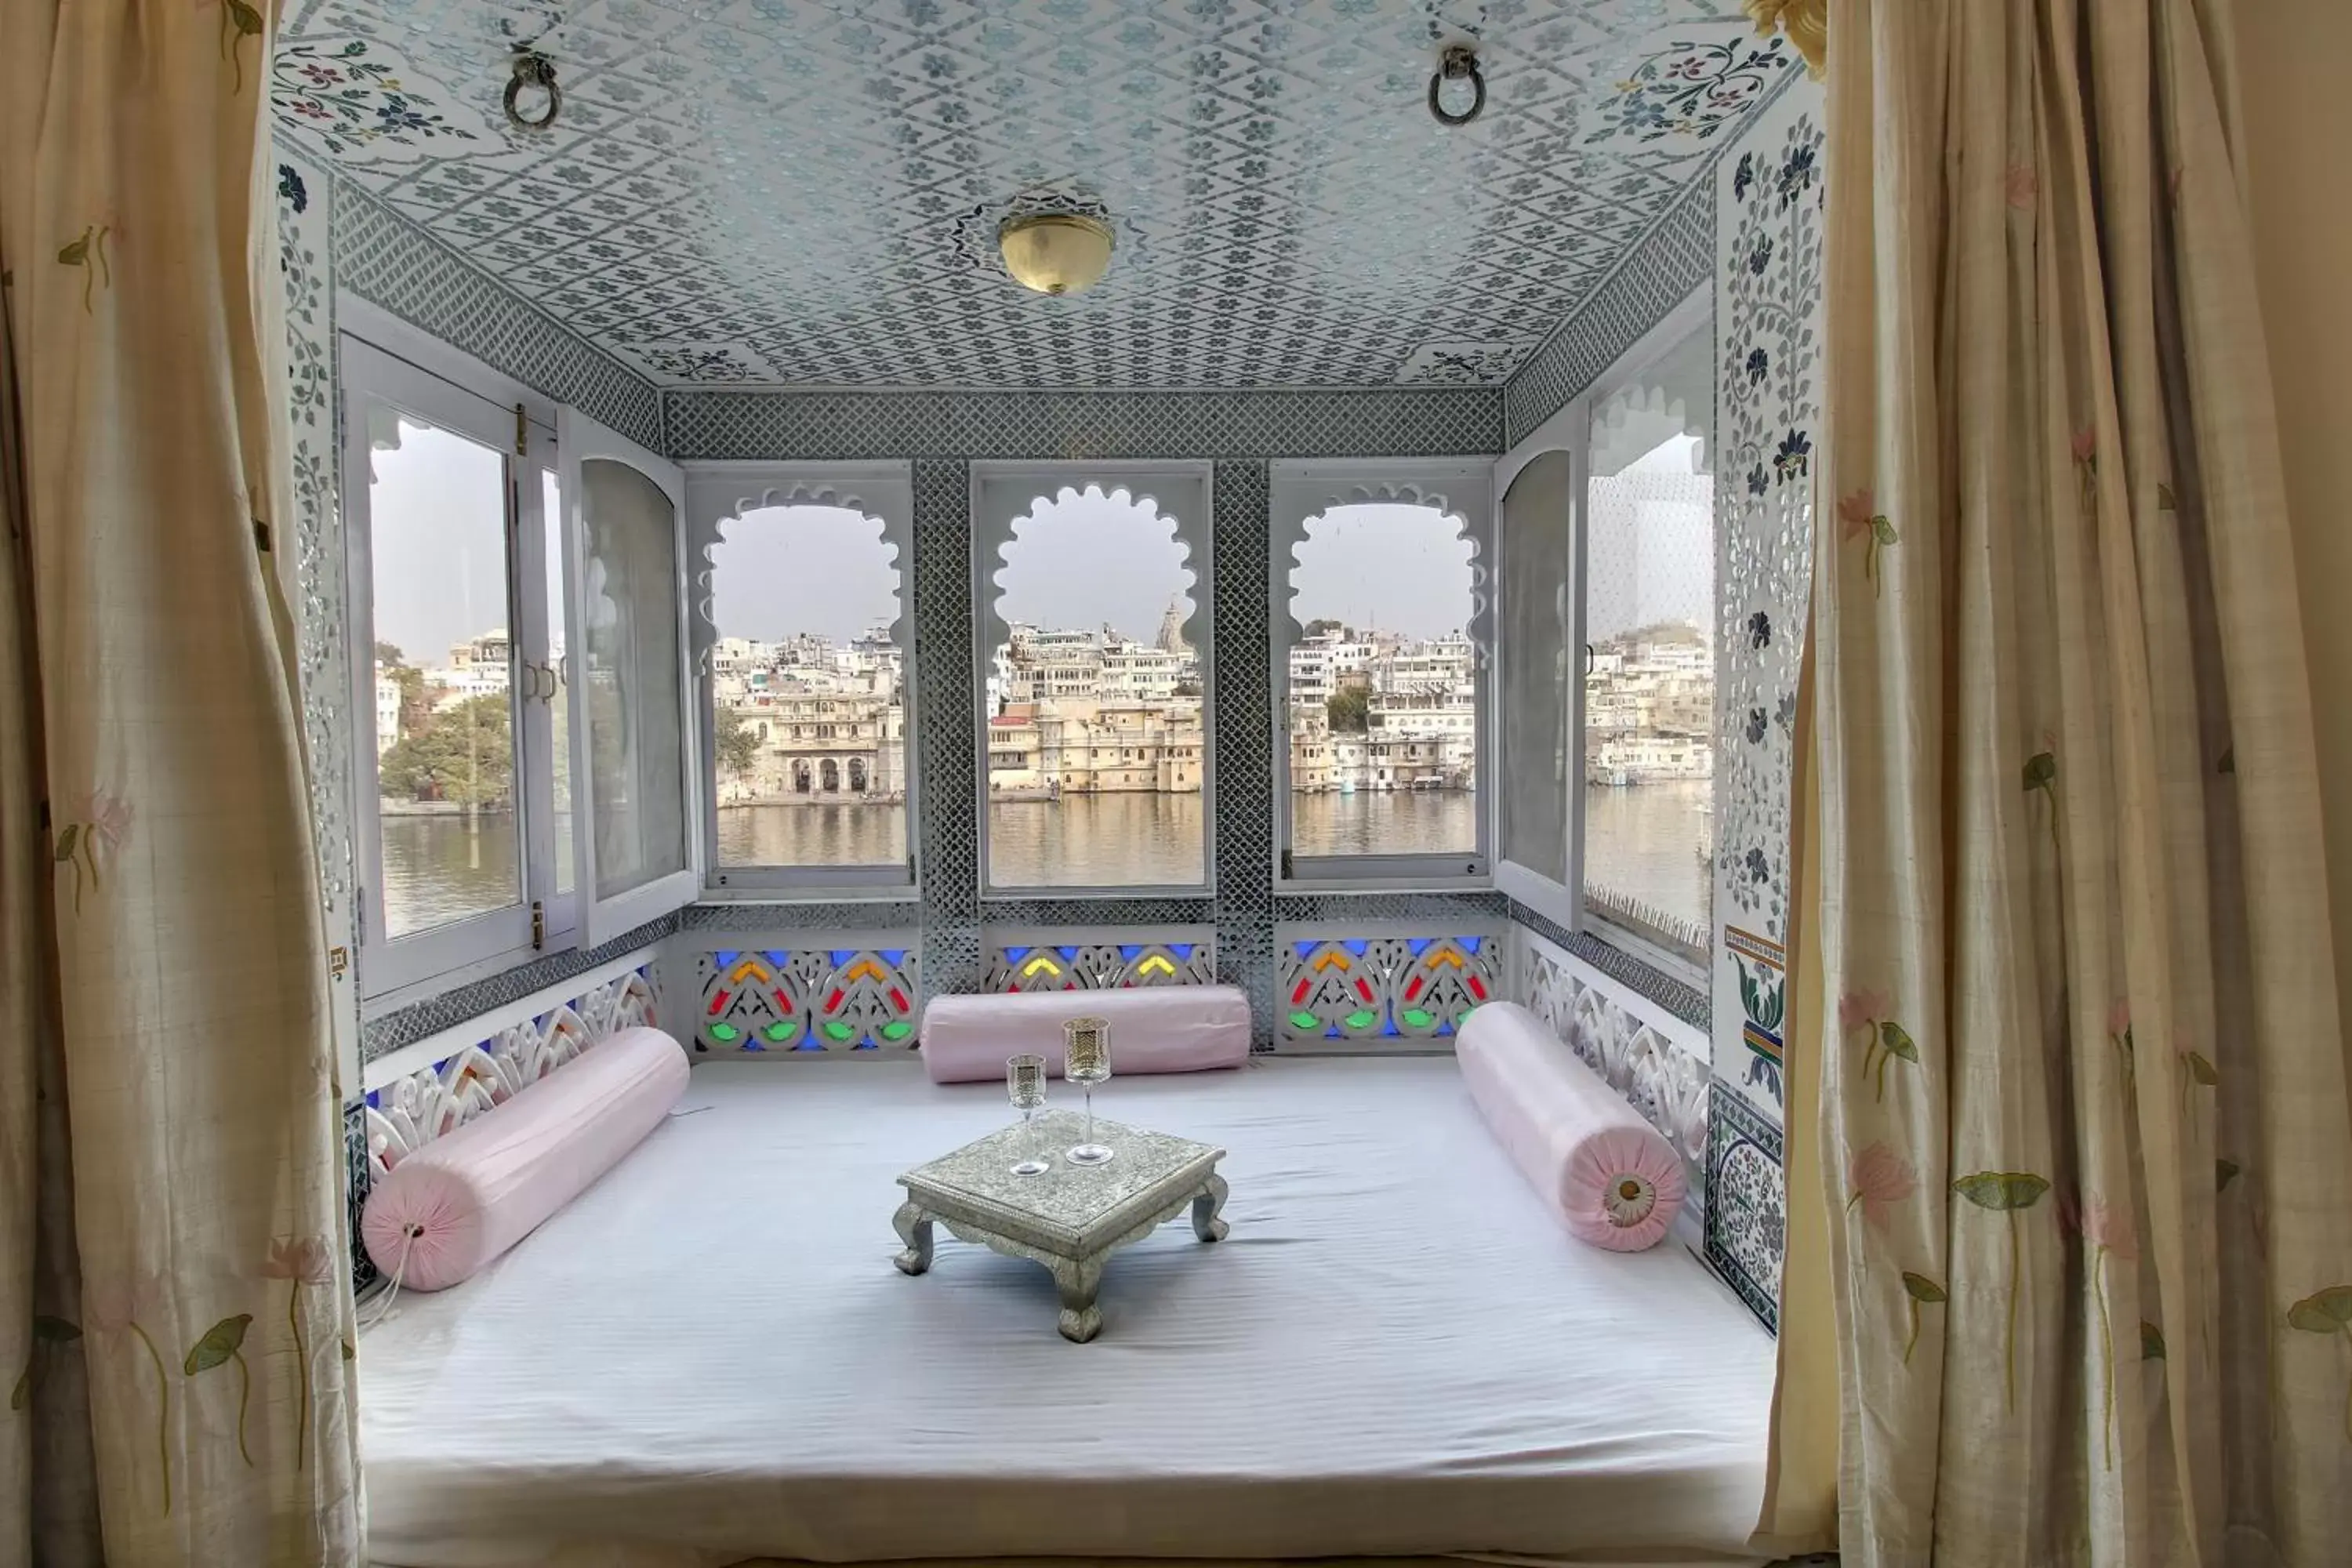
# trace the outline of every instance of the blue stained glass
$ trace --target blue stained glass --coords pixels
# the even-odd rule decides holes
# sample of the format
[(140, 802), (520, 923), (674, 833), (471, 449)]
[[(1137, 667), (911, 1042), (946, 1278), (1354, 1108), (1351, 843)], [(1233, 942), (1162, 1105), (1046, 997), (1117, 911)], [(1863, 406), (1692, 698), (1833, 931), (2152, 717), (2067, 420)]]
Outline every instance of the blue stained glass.
[(1342, 944), (1349, 952), (1359, 957), (1364, 956), (1368, 951), (1370, 943), (1367, 939), (1351, 939)]
[(1392, 1019), (1386, 1022), (1381, 1032), (1384, 1037), (1398, 1037), (1401, 1033)]
[(1141, 944), (1123, 944), (1119, 950), (1123, 961), (1131, 962), (1137, 958), (1145, 951)]
[(856, 1050), (870, 1050), (877, 1048), (877, 1043), (870, 1036), (861, 1039), (853, 1048)]
[(787, 951), (778, 950), (767, 950), (764, 954), (772, 965), (781, 969), (789, 966), (790, 955)]
[(1313, 941), (1301, 941), (1294, 943), (1298, 957), (1305, 959), (1311, 957), (1315, 950), (1319, 944)]
[(1408, 939), (1409, 951), (1415, 958), (1423, 955), (1434, 939)]
[(739, 1048), (748, 1051), (764, 1051), (766, 1047), (756, 1035), (745, 1037)]
[(856, 956), (856, 950), (831, 950), (828, 955), (831, 962), (836, 968), (845, 965)]
[(1335, 1024), (1328, 1026), (1326, 1037), (1330, 1038), (1343, 1038), (1341, 1029)]
[(1466, 951), (1475, 953), (1480, 951), (1481, 946), (1486, 938), (1475, 936), (1466, 936), (1455, 939)]
[(1444, 1021), (1441, 1021), (1436, 1033), (1441, 1037), (1449, 1036), (1454, 1032), (1452, 1023)]
[(1190, 962), (1194, 951), (1194, 944), (1174, 944), (1169, 949), (1180, 961)]
[(893, 967), (898, 967), (902, 963), (907, 950), (881, 950), (881, 955), (885, 962)]
[(793, 1047), (796, 1051), (820, 1051), (824, 1048), (821, 1043), (811, 1038), (803, 1040), (800, 1045)]
[(1075, 946), (1065, 946), (1056, 949), (1061, 957), (1067, 961), (1075, 961), (1080, 950)]
[(1008, 962), (1017, 963), (1033, 950), (1027, 946), (1007, 947), (1004, 951)]
[(713, 952), (715, 966), (721, 971), (730, 968), (739, 955), (738, 951), (729, 950), (722, 950)]

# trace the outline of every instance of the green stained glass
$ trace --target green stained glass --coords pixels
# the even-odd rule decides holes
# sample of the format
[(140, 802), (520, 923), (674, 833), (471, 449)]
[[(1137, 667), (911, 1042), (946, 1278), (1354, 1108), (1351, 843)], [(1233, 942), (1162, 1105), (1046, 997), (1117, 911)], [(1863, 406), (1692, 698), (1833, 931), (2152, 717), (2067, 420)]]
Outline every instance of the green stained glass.
[(1423, 1009), (1414, 1008), (1403, 1011), (1400, 1016), (1401, 1021), (1410, 1026), (1417, 1029), (1430, 1027), (1435, 1021), (1435, 1015)]
[(769, 1042), (782, 1043), (790, 1039), (796, 1032), (796, 1025), (787, 1021), (778, 1021), (768, 1026), (763, 1032)]
[(880, 1032), (884, 1038), (894, 1042), (904, 1038), (913, 1031), (913, 1026), (903, 1020), (885, 1024)]
[(1311, 1031), (1319, 1028), (1321, 1021), (1314, 1013), (1303, 1009), (1291, 1014), (1289, 1020), (1294, 1026), (1302, 1030)]
[(1381, 1020), (1380, 1014), (1370, 1010), (1360, 1010), (1347, 1016), (1345, 1026), (1351, 1030), (1360, 1031), (1376, 1026)]
[(740, 1032), (734, 1026), (724, 1023), (709, 1025), (708, 1032), (713, 1040), (722, 1045), (734, 1042), (740, 1036)]
[(823, 1031), (826, 1036), (836, 1042), (846, 1041), (854, 1037), (856, 1033), (856, 1026), (845, 1022), (835, 1021), (824, 1024)]

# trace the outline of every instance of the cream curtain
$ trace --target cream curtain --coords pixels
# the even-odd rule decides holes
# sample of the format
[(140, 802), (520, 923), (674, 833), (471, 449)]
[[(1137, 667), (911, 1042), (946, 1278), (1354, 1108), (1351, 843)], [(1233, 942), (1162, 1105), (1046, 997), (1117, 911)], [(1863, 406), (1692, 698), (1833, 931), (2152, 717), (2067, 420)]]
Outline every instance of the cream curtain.
[(1842, 1545), (1849, 1564), (2334, 1564), (2352, 1557), (2352, 1137), (2321, 860), (2307, 681), (2237, 153), (2229, 5), (2214, 0), (1836, 0), (1830, 14), (1829, 487), (1815, 555), (1819, 955), (1833, 1015), (1822, 1018), (1821, 1163), (1840, 1338)]
[(0, 582), (0, 1565), (348, 1564), (360, 1552), (336, 1103), (326, 1022), (322, 946), (283, 609), (271, 548), (289, 489), (265, 82), (274, 17), (244, 0), (0, 0), (0, 258), (8, 279), (0, 359), (0, 500), (9, 530)]

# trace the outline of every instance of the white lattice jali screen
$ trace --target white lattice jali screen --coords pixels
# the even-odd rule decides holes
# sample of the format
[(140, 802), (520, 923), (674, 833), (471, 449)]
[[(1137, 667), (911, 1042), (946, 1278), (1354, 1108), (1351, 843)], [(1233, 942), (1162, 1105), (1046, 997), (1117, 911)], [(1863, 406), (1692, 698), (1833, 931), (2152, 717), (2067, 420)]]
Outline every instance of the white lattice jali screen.
[(617, 1031), (632, 1026), (657, 1025), (657, 1005), (650, 964), (609, 979), (544, 1013), (513, 1024), (430, 1065), (399, 1076), (366, 1093), (363, 1116), (370, 1172), (381, 1176), (411, 1153), (462, 1126)]

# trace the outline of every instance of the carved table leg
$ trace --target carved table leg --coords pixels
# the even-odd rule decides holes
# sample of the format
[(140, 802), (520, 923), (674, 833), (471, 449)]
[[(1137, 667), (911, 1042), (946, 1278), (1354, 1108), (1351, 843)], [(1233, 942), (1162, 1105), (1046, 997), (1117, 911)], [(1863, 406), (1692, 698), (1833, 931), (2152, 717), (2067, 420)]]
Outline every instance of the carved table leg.
[(1096, 1301), (1103, 1267), (1100, 1261), (1085, 1262), (1056, 1260), (1051, 1267), (1062, 1306), (1057, 1325), (1061, 1335), (1074, 1342), (1086, 1343), (1097, 1336), (1101, 1325), (1101, 1315)]
[(1220, 1215), (1230, 1188), (1224, 1178), (1213, 1173), (1207, 1178), (1202, 1190), (1192, 1201), (1192, 1222), (1197, 1237), (1203, 1242), (1220, 1241), (1227, 1236), (1229, 1227)]
[(894, 1215), (893, 1225), (906, 1247), (893, 1259), (899, 1270), (910, 1276), (919, 1276), (930, 1268), (933, 1254), (933, 1222), (922, 1208), (912, 1201), (901, 1205)]

